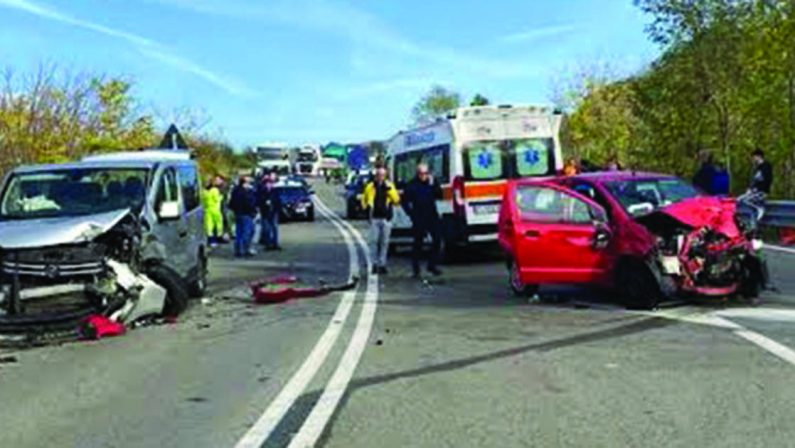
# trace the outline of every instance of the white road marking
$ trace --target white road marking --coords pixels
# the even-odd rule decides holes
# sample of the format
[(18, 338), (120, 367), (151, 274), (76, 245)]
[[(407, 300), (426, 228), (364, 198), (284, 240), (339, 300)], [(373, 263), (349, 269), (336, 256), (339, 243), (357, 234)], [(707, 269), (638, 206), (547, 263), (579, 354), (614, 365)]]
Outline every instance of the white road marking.
[(795, 310), (784, 310), (757, 308), (740, 308), (716, 311), (706, 313), (694, 307), (683, 307), (679, 309), (637, 313), (648, 316), (660, 317), (690, 323), (712, 326), (729, 330), (735, 335), (748, 341), (794, 366), (795, 366), (795, 350), (788, 347), (770, 338), (727, 319), (727, 317), (761, 318), (771, 320), (792, 320), (795, 315)]
[[(235, 448), (258, 448), (265, 442), (298, 398), (303, 394), (307, 387), (327, 358), (333, 346), (337, 340), (354, 304), (356, 293), (356, 289), (345, 293), (325, 331), (303, 363), (257, 421), (237, 443)], [(319, 209), (332, 223), (342, 235), (348, 248), (350, 276), (354, 276), (359, 270), (359, 259), (356, 245), (347, 229), (334, 220), (327, 208), (323, 204)], [(321, 201), (317, 198), (317, 204), (321, 205)]]
[(765, 244), (763, 248), (778, 252), (786, 253), (795, 255), (795, 248), (786, 247), (780, 246), (775, 245)]
[(759, 333), (745, 329), (734, 331), (734, 334), (745, 339), (762, 348), (770, 353), (795, 366), (795, 351), (780, 343)]
[[(323, 393), (299, 431), (292, 440), (289, 447), (311, 447), (315, 445), (338, 406), (347, 388), (360, 361), (369, 339), (377, 307), (379, 284), (378, 276), (368, 275), (366, 294), (360, 317), (349, 344), (336, 370), (329, 381)], [(341, 221), (355, 237), (364, 249), (368, 274), (372, 269), (372, 260), (367, 250), (367, 246), (359, 231), (346, 222)]]
[(716, 315), (728, 318), (744, 318), (756, 320), (786, 322), (795, 322), (795, 309), (754, 308), (736, 308), (734, 309), (728, 309), (715, 312)]

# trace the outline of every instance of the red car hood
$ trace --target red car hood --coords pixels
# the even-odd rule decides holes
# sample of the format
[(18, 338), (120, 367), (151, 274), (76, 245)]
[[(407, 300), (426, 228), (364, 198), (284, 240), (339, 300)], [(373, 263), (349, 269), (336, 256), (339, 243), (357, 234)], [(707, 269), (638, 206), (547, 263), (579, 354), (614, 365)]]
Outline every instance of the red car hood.
[(707, 227), (731, 239), (739, 237), (741, 233), (735, 221), (736, 203), (733, 199), (728, 199), (709, 197), (697, 197), (672, 204), (657, 211), (657, 213), (663, 213), (692, 228), (700, 228)]

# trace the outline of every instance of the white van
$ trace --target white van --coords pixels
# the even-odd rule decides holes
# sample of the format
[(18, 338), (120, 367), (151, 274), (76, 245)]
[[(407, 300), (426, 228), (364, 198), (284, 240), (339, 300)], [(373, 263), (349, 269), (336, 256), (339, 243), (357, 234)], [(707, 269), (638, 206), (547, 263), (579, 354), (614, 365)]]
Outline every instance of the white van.
[[(435, 180), (442, 185), (443, 197), (437, 204), (442, 219), (444, 246), (449, 250), (467, 243), (497, 240), (497, 223), (501, 200), (508, 179), (551, 176), (561, 171), (563, 163), (559, 137), (562, 115), (546, 107), (528, 106), (480, 106), (461, 108), (447, 117), (425, 126), (400, 132), (387, 142), (387, 162), (391, 177), (400, 190), (414, 177), (417, 164), (422, 161), (428, 164)], [(411, 242), (411, 223), (409, 218), (400, 208), (395, 215), (392, 242), (397, 245)]]

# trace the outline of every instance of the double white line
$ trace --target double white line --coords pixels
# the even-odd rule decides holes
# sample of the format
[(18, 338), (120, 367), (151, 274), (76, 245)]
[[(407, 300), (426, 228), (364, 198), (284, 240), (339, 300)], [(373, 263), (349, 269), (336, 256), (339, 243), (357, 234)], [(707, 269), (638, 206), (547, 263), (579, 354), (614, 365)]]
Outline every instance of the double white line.
[[(373, 325), (378, 299), (378, 277), (369, 274), (372, 269), (372, 262), (366, 244), (359, 231), (345, 221), (341, 219), (320, 200), (315, 197), (315, 203), (321, 214), (328, 218), (342, 235), (348, 248), (351, 276), (356, 276), (360, 269), (357, 246), (362, 249), (364, 255), (367, 280), (364, 303), (357, 323), (350, 341), (336, 369), (316, 404), (296, 435), (292, 439), (289, 447), (309, 447), (315, 445), (340, 402), (347, 388), (364, 351)], [(310, 382), (323, 365), (340, 334), (355, 302), (356, 289), (345, 293), (325, 331), (303, 363), (257, 421), (237, 443), (235, 448), (257, 448), (262, 446), (297, 400), (305, 391)]]

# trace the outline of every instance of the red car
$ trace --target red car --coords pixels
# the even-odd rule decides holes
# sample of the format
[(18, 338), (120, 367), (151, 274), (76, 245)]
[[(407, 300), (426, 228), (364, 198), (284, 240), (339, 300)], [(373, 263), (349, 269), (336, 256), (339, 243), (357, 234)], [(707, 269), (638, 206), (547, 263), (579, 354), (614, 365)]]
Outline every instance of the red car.
[(664, 298), (682, 294), (709, 296), (727, 296), (738, 294), (751, 298), (757, 296), (765, 282), (766, 267), (758, 255), (759, 246), (742, 227), (736, 216), (736, 201), (704, 196), (695, 187), (676, 177), (650, 173), (605, 172), (539, 180), (519, 180), (509, 184), (504, 195), (499, 222), (499, 240), (508, 257), (510, 286), (516, 294), (535, 294), (541, 284), (587, 284), (613, 288), (619, 292), (628, 306), (635, 308), (653, 308)]

